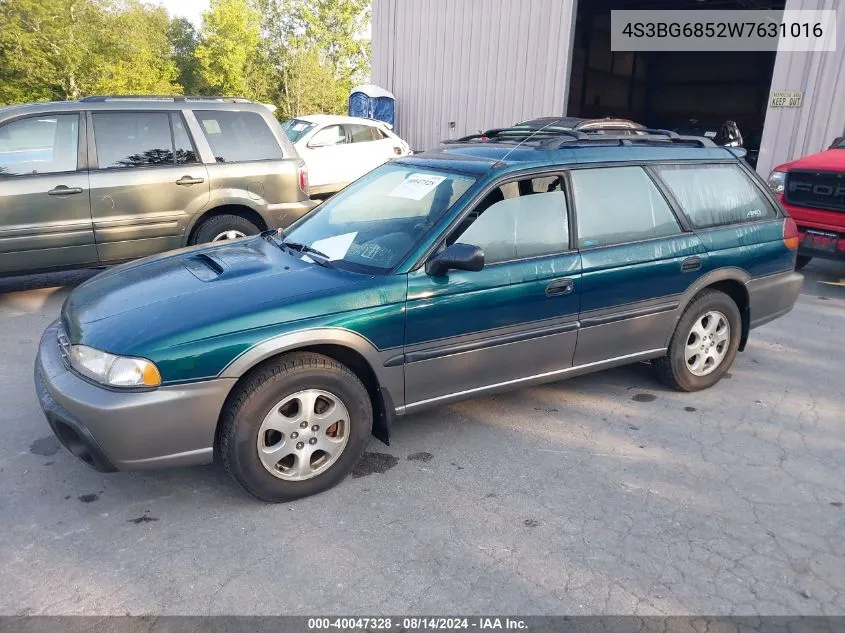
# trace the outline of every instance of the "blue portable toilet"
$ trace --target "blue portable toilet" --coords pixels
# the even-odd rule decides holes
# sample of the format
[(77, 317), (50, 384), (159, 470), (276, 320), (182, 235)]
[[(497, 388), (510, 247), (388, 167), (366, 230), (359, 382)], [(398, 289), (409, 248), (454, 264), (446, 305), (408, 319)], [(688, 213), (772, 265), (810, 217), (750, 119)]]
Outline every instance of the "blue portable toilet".
[(395, 96), (390, 92), (377, 86), (369, 84), (355, 87), (350, 94), (348, 105), (349, 116), (368, 118), (383, 121), (393, 127), (395, 119)]

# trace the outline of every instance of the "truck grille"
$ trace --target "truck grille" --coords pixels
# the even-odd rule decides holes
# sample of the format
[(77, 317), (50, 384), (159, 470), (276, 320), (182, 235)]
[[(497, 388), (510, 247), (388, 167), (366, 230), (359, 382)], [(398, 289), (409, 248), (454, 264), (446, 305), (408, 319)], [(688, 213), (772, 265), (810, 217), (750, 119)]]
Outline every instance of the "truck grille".
[(845, 211), (845, 173), (809, 171), (788, 171), (785, 184), (785, 195), (787, 202), (799, 206), (838, 211)]
[(57, 334), (57, 340), (59, 351), (66, 366), (70, 367), (70, 343), (62, 325), (60, 325)]

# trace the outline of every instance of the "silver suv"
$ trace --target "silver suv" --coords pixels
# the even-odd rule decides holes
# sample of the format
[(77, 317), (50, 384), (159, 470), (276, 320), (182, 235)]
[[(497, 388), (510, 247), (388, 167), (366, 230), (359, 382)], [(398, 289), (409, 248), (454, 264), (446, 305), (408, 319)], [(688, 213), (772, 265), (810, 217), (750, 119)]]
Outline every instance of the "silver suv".
[(235, 238), (289, 225), (315, 206), (309, 198), (306, 168), (268, 107), (239, 98), (195, 97), (137, 97), (99, 96), (76, 101), (29, 104), (0, 108), (0, 275), (115, 263), (193, 244)]

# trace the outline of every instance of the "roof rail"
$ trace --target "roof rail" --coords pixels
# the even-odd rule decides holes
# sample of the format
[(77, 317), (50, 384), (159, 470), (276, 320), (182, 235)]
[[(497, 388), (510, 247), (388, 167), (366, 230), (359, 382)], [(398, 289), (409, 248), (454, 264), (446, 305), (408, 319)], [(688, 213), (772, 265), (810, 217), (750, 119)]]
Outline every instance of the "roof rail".
[(585, 133), (567, 128), (548, 126), (546, 128), (536, 129), (516, 126), (507, 128), (497, 128), (455, 139), (446, 139), (440, 142), (444, 144), (454, 144), (474, 142), (503, 141), (524, 142), (535, 139), (540, 140), (557, 138), (565, 136), (571, 139), (584, 140), (590, 138)]
[(101, 102), (127, 100), (128, 101), (171, 101), (175, 102), (198, 101), (220, 101), (236, 103), (253, 103), (253, 101), (244, 97), (236, 96), (203, 96), (181, 95), (92, 95), (80, 99), (79, 102)]
[(622, 146), (646, 143), (666, 143), (707, 148), (718, 147), (710, 139), (692, 136), (681, 136), (676, 133), (665, 130), (655, 130), (638, 127), (638, 131), (645, 133), (640, 135), (623, 135), (591, 134), (585, 139), (551, 138), (541, 144), (540, 148), (547, 150), (559, 149), (570, 143), (577, 142), (603, 143), (607, 144), (612, 143)]

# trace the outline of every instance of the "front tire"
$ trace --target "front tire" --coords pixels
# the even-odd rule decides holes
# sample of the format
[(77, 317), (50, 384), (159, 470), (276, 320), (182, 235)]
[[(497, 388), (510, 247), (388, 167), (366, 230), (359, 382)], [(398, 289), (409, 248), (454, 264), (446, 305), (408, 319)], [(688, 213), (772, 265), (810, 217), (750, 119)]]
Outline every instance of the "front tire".
[(695, 297), (687, 307), (677, 325), (666, 355), (655, 362), (658, 375), (665, 384), (677, 390), (690, 392), (709, 388), (718, 382), (731, 366), (738, 351), (742, 329), (741, 315), (734, 300), (724, 293), (716, 290), (707, 290)]
[(292, 353), (263, 365), (238, 386), (224, 409), (219, 437), (220, 456), (226, 469), (235, 480), (251, 494), (265, 501), (282, 502), (319, 493), (339, 483), (354, 467), (367, 445), (372, 427), (372, 406), (366, 387), (346, 366), (326, 356), (310, 353)]

